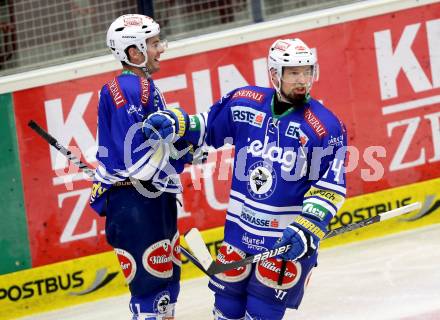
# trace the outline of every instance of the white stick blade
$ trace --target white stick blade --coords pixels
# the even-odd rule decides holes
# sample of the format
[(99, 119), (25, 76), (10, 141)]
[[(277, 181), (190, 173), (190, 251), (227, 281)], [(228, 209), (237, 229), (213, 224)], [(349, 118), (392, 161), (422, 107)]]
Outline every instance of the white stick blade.
[(380, 221), (386, 220), (404, 214), (408, 213), (417, 209), (419, 209), (421, 208), (421, 204), (420, 202), (416, 202), (402, 207), (397, 208), (393, 210), (380, 214)]
[(213, 262), (214, 262), (212, 257), (201, 235), (199, 230), (196, 228), (192, 228), (184, 237), (189, 247), (202, 266), (203, 266), (206, 271)]

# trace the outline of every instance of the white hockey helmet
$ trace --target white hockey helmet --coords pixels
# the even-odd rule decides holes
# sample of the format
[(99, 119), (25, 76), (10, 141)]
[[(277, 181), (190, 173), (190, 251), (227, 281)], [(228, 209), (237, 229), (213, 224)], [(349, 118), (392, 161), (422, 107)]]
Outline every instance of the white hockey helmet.
[[(115, 58), (120, 61), (136, 67), (146, 68), (147, 58), (147, 50), (146, 39), (156, 36), (160, 33), (160, 25), (148, 16), (137, 14), (127, 14), (119, 17), (111, 24), (107, 32), (107, 36), (106, 41), (107, 45), (111, 50)], [(145, 61), (139, 65), (134, 64), (130, 62), (125, 51), (128, 47), (134, 45), (145, 55)]]
[(268, 57), (268, 68), (269, 72), (274, 69), (278, 78), (279, 85), (277, 87), (273, 84), (277, 91), (280, 92), (280, 90), (283, 67), (300, 66), (313, 66), (313, 75), (310, 83), (308, 85), (307, 94), (310, 90), (313, 82), (318, 80), (319, 74), (319, 68), (316, 55), (313, 52), (302, 40), (296, 38), (294, 39), (278, 39), (270, 46)]

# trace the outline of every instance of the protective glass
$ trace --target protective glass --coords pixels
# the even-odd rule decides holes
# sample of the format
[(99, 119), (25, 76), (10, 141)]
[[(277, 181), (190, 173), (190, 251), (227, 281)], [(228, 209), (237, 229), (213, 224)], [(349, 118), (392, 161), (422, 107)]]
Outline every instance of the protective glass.
[(159, 41), (154, 43), (152, 46), (154, 49), (159, 50), (161, 49), (164, 50), (168, 48), (168, 41), (166, 40), (161, 40)]

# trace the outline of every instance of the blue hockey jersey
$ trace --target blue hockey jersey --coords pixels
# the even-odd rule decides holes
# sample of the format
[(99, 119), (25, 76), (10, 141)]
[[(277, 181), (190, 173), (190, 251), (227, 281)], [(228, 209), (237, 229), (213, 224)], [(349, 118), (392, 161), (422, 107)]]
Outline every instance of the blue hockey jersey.
[(217, 148), (225, 144), (229, 139), (235, 147), (234, 170), (225, 227), (225, 241), (250, 254), (254, 254), (272, 247), (283, 231), (298, 216), (311, 217), (326, 227), (344, 201), (346, 192), (344, 167), (346, 139), (346, 132), (343, 124), (336, 116), (316, 100), (312, 99), (302, 107), (288, 110), (281, 115), (275, 115), (273, 109), (275, 90), (268, 88), (249, 86), (232, 91), (211, 107), (207, 113), (191, 116), (191, 130), (198, 130), (200, 135), (199, 146), (203, 143)]
[[(95, 178), (91, 195), (90, 204), (98, 213), (102, 214), (104, 204), (103, 195), (114, 183), (125, 180), (130, 177), (140, 180), (149, 180), (159, 189), (169, 192), (181, 192), (181, 185), (177, 173), (182, 170), (164, 170), (170, 162), (170, 146), (165, 144), (155, 145), (149, 145), (142, 130), (142, 122), (148, 114), (165, 108), (165, 102), (161, 93), (152, 80), (125, 73), (113, 79), (101, 88), (98, 109), (98, 142), (99, 148), (97, 154), (98, 166), (95, 173)], [(183, 169), (183, 163), (172, 160), (171, 164), (176, 168)]]

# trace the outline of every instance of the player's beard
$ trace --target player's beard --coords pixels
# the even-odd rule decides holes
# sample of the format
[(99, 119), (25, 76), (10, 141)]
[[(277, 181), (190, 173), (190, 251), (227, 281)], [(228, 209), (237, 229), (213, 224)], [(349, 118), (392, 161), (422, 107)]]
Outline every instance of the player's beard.
[[(307, 93), (307, 87), (305, 86), (299, 86), (292, 89), (288, 92), (286, 93), (281, 87), (281, 93), (286, 101), (290, 103), (296, 105), (303, 103), (305, 101)], [(301, 88), (303, 89), (301, 93), (297, 92), (294, 91), (300, 88)]]

